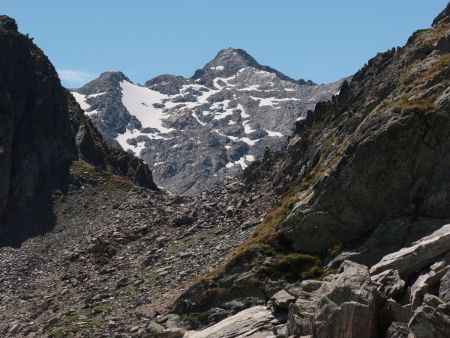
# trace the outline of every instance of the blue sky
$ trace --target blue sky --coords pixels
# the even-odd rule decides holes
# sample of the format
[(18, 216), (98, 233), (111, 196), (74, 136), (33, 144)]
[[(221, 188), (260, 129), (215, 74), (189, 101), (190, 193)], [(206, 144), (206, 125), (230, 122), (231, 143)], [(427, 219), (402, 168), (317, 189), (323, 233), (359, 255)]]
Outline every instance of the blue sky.
[(404, 44), (413, 31), (430, 26), (433, 19), (445, 6), (449, 0), (260, 0), (162, 0), (158, 1), (142, 0), (82, 0), (72, 1), (50, 0), (0, 0), (0, 13), (8, 14), (17, 20), (21, 31), (29, 34), (46, 53), (59, 71), (64, 84), (69, 87), (76, 87), (108, 70), (122, 70), (133, 82), (142, 83), (159, 74), (166, 73), (189, 76), (215, 56), (220, 49), (230, 47), (245, 49), (262, 64), (267, 64), (294, 78), (306, 78), (320, 83), (329, 82), (354, 73), (370, 58), (380, 51)]

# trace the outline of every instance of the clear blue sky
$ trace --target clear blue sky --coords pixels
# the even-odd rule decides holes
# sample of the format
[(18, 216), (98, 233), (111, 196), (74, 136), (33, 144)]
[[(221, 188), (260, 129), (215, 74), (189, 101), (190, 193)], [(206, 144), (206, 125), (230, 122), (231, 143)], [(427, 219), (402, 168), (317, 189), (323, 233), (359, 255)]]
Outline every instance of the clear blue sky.
[(159, 74), (166, 73), (188, 76), (215, 56), (220, 49), (230, 47), (245, 49), (262, 64), (269, 65), (294, 78), (306, 78), (320, 83), (329, 82), (354, 73), (370, 58), (380, 51), (404, 44), (413, 31), (430, 26), (433, 19), (445, 6), (449, 0), (241, 0), (129, 0), (79, 0), (75, 1), (51, 0), (0, 0), (0, 12), (16, 18), (22, 33), (29, 33), (46, 53), (59, 71), (66, 86), (75, 87), (107, 70), (121, 70), (135, 82), (141, 83)]

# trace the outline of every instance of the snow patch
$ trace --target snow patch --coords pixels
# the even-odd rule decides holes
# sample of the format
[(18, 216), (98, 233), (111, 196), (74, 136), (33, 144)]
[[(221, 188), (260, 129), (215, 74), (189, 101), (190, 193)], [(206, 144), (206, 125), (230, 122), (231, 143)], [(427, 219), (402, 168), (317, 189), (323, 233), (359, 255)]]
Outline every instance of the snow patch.
[(122, 81), (120, 85), (122, 89), (122, 102), (131, 115), (134, 115), (141, 123), (143, 128), (149, 127), (157, 129), (163, 133), (168, 133), (174, 130), (174, 129), (165, 128), (162, 124), (164, 117), (163, 109), (153, 107), (154, 103), (161, 103), (163, 99), (167, 99), (168, 96), (157, 91), (152, 90), (146, 87), (135, 85), (127, 81)]
[(205, 123), (201, 121), (200, 120), (196, 113), (194, 112), (192, 112), (192, 115), (197, 121), (200, 125), (204, 126), (208, 123)]
[(244, 155), (246, 156), (242, 156), (238, 161), (232, 162), (227, 163), (226, 166), (227, 168), (231, 168), (236, 165), (240, 165), (243, 170), (246, 169), (251, 162), (255, 161), (255, 157), (252, 155)]
[(77, 102), (80, 106), (82, 110), (86, 111), (86, 110), (90, 109), (90, 106), (86, 101), (87, 98), (86, 95), (81, 94), (77, 92), (71, 92)]
[(268, 134), (269, 137), (283, 137), (284, 135), (282, 133), (268, 130), (265, 130)]

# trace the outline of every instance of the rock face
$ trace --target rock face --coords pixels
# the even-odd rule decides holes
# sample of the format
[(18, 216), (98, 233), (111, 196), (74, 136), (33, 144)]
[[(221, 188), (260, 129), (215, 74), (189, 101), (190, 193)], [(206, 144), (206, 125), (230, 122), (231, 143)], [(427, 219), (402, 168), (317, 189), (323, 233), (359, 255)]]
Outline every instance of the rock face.
[[(340, 247), (371, 239), (372, 234), (381, 236), (364, 250), (380, 249), (395, 242), (390, 236), (398, 236), (400, 245), (405, 245), (423, 235), (423, 227), (417, 226), (422, 222), (437, 224), (450, 216), (450, 159), (448, 150), (450, 145), (450, 119), (449, 110), (445, 108), (448, 100), (449, 74), (449, 53), (438, 49), (438, 42), (449, 34), (450, 23), (442, 22), (428, 30), (423, 30), (415, 33), (404, 47), (379, 54), (353, 76), (351, 81), (342, 86), (340, 93), (329, 102), (318, 103), (314, 111), (309, 112), (305, 120), (297, 122), (297, 131), (286, 148), (266, 160), (251, 166), (245, 174), (248, 181), (269, 180), (281, 190), (294, 189), (296, 199), (280, 227), (293, 250), (322, 254), (334, 247)], [(406, 242), (396, 232), (395, 222), (403, 218), (402, 228), (413, 230), (405, 233)]]
[(57, 189), (65, 190), (70, 182), (69, 168), (74, 160), (81, 159), (101, 169), (125, 176), (145, 187), (156, 189), (150, 170), (141, 161), (122, 151), (109, 149), (89, 120), (85, 117), (75, 101), (60, 84), (56, 71), (42, 51), (28, 38), (17, 31), (17, 26), (13, 19), (3, 16), (0, 19), (0, 116), (2, 122), (0, 126), (0, 243), (13, 242), (37, 233), (51, 229), (54, 222), (52, 208), (52, 192)]
[[(57, 73), (41, 50), (32, 43), (29, 39), (17, 32), (17, 26), (12, 18), (1, 16), (0, 21), (0, 118), (0, 183), (0, 238), (25, 235), (29, 232), (45, 230), (52, 221), (49, 217), (49, 199), (50, 190), (61, 185), (67, 178), (69, 166), (77, 157), (76, 147), (69, 121), (66, 93), (60, 84)], [(34, 231), (29, 229), (30, 218), (35, 218)]]
[(266, 148), (274, 150), (284, 145), (293, 128), (295, 121), (300, 118), (320, 100), (327, 99), (338, 90), (341, 81), (328, 85), (319, 85), (304, 81), (296, 81), (267, 66), (262, 66), (243, 50), (230, 48), (223, 50), (210, 62), (188, 79), (178, 76), (162, 75), (146, 82), (144, 86), (135, 85), (121, 72), (105, 72), (97, 79), (72, 92), (75, 97), (110, 145), (130, 151), (144, 160), (153, 169), (156, 183), (174, 193), (192, 194), (208, 190), (228, 176), (238, 176), (252, 161), (262, 159)]

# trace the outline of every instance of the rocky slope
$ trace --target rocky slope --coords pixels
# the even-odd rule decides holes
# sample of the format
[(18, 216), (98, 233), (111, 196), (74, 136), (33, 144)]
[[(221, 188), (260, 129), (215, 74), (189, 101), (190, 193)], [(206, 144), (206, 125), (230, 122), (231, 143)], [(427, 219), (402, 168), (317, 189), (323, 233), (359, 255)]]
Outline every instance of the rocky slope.
[(156, 183), (174, 193), (192, 194), (208, 190), (228, 176), (237, 176), (255, 159), (261, 159), (266, 148), (274, 150), (284, 145), (292, 130), (295, 121), (300, 118), (320, 100), (327, 99), (337, 92), (341, 81), (327, 85), (319, 85), (302, 80), (296, 81), (267, 66), (262, 66), (243, 50), (230, 48), (220, 51), (214, 59), (188, 79), (179, 76), (163, 75), (146, 82), (144, 86), (135, 85), (121, 72), (104, 73), (97, 79), (74, 91), (75, 97), (110, 145), (129, 150), (149, 164), (153, 171)]

